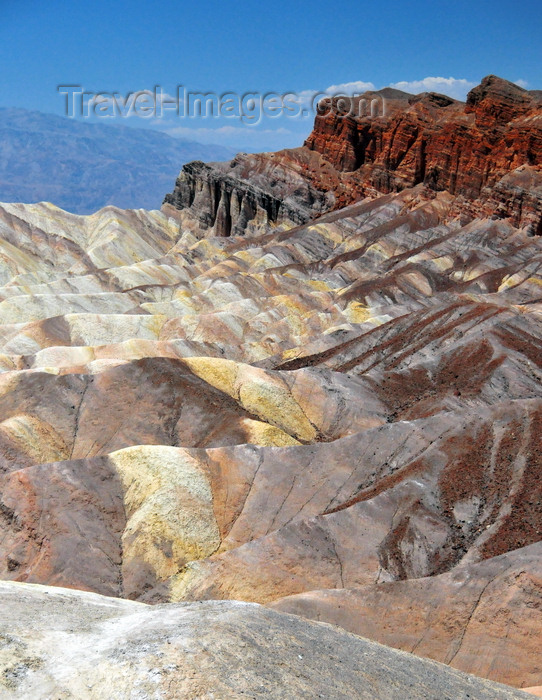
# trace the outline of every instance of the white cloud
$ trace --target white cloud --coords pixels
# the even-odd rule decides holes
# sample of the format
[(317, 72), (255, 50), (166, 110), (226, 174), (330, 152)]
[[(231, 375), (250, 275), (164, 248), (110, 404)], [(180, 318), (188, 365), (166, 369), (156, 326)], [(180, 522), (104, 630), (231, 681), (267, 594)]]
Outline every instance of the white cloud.
[[(414, 94), (425, 92), (438, 92), (460, 100), (465, 100), (467, 93), (478, 83), (461, 78), (427, 77), (420, 80), (395, 82), (390, 84), (391, 87)], [(306, 107), (313, 106), (327, 95), (355, 95), (377, 89), (373, 82), (359, 81), (353, 81), (344, 83), (332, 85), (322, 90), (304, 90), (298, 93), (300, 104)], [(522, 87), (524, 81), (517, 81)]]
[(376, 89), (372, 82), (356, 81), (344, 83), (330, 86), (324, 91), (328, 94), (355, 95)]
[(355, 81), (333, 85), (321, 90), (303, 90), (295, 93), (298, 104), (309, 112), (301, 115), (305, 117), (309, 116), (313, 118), (315, 109), (318, 102), (328, 96), (340, 95), (351, 96), (357, 95), (375, 89), (373, 82)]
[(522, 79), (519, 79), (515, 81), (515, 84), (523, 88), (527, 89), (529, 84), (526, 80)]
[(427, 77), (420, 80), (410, 81), (402, 81), (391, 83), (391, 87), (407, 92), (415, 94), (423, 92), (436, 92), (444, 94), (456, 99), (464, 101), (468, 92), (478, 84), (464, 79), (436, 77)]

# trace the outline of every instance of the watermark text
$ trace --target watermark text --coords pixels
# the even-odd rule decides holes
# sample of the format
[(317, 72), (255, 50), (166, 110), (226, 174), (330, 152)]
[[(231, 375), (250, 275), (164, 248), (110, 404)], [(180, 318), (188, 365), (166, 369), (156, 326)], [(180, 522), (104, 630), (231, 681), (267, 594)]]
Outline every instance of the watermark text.
[(173, 95), (164, 91), (161, 86), (122, 94), (118, 92), (98, 92), (86, 90), (79, 84), (63, 84), (57, 86), (58, 93), (64, 98), (65, 116), (86, 118), (97, 117), (137, 117), (145, 119), (161, 119), (167, 117), (210, 119), (226, 118), (239, 120), (245, 124), (254, 125), (261, 123), (263, 117), (270, 118), (286, 117), (299, 118), (317, 114), (324, 117), (331, 113), (339, 117), (367, 117), (374, 118), (386, 115), (386, 103), (383, 97), (375, 93), (367, 93), (355, 95), (333, 94), (326, 92), (279, 93), (275, 92), (262, 93), (251, 91), (242, 94), (231, 91), (219, 93), (189, 90), (180, 84)]

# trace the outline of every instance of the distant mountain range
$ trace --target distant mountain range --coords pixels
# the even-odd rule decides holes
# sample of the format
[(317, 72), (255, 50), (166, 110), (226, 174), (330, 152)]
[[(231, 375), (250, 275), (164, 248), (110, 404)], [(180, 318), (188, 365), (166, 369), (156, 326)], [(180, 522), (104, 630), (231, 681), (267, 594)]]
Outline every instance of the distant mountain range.
[(140, 208), (155, 209), (161, 205), (165, 192), (170, 190), (182, 165), (192, 160), (217, 161), (230, 159), (235, 153), (231, 149), (173, 138), (166, 134), (150, 130), (106, 124), (84, 123), (63, 117), (15, 108), (0, 108), (0, 201), (29, 203), (47, 201), (74, 213), (87, 214), (110, 204), (125, 208)]

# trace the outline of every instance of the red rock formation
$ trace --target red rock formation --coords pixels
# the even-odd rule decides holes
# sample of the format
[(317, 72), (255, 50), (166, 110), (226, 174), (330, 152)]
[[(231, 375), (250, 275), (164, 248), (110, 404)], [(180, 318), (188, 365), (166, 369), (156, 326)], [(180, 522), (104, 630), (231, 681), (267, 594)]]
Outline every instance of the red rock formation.
[[(542, 98), (537, 91), (529, 91), (495, 76), (487, 76), (468, 96), (466, 104), (435, 93), (410, 94), (388, 88), (351, 99), (324, 100), (316, 117), (313, 131), (302, 148), (253, 155), (240, 154), (229, 163), (192, 163), (183, 167), (173, 192), (166, 196), (165, 202), (185, 211), (195, 220), (198, 235), (228, 235), (261, 233), (267, 224), (302, 224), (330, 210), (339, 209), (364, 197), (399, 191), (423, 183), (429, 194), (444, 190), (457, 197), (452, 215), (472, 219), (480, 215), (511, 219), (514, 226), (527, 227), (534, 234), (542, 233)], [(380, 114), (369, 115), (371, 102), (377, 102)]]
[[(374, 118), (343, 115), (338, 108), (328, 104), (324, 114), (316, 116), (314, 129), (304, 146), (321, 154), (339, 171), (351, 173), (360, 182), (364, 193), (396, 191), (421, 183), (434, 190), (445, 190), (471, 201), (481, 196), (484, 187), (493, 187), (506, 175), (520, 166), (542, 166), (542, 104), (539, 95), (495, 76), (487, 76), (468, 96), (466, 104), (432, 93), (411, 96), (394, 91), (386, 103), (386, 115)], [(542, 213), (542, 200), (538, 197), (536, 206), (524, 215), (518, 202), (503, 190), (501, 201), (496, 202), (495, 211), (505, 216), (512, 216), (517, 224), (524, 225), (534, 223), (536, 232)], [(358, 102), (352, 104), (355, 114)]]

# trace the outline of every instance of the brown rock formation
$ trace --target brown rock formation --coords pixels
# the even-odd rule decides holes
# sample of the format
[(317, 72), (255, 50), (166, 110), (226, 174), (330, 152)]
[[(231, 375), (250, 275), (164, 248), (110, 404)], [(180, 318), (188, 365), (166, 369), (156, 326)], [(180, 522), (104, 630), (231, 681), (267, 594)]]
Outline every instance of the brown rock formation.
[[(274, 154), (240, 155), (229, 163), (210, 164), (192, 163), (183, 168), (173, 192), (164, 201), (186, 211), (198, 222), (198, 228), (223, 236), (260, 231), (265, 224), (300, 224), (331, 209), (337, 209), (364, 197), (399, 191), (422, 183), (430, 191), (447, 191), (457, 197), (455, 214), (475, 218), (482, 210), (485, 215), (511, 219), (515, 226), (528, 227), (536, 235), (542, 231), (542, 195), (540, 187), (542, 160), (542, 100), (538, 91), (529, 91), (495, 76), (488, 76), (468, 96), (466, 104), (435, 93), (412, 95), (388, 88), (351, 99), (324, 100), (304, 148), (283, 151)], [(529, 168), (530, 178), (536, 178), (536, 186), (525, 182), (526, 175), (506, 176), (519, 168)], [(379, 109), (373, 116), (366, 106), (378, 102)]]
[(305, 149), (294, 149), (265, 154), (239, 154), (231, 162), (208, 164), (199, 162), (189, 163), (183, 167), (173, 192), (165, 197), (164, 203), (181, 210), (188, 210), (195, 220), (199, 232), (223, 237), (262, 232), (267, 226), (286, 223), (295, 225), (305, 223), (327, 211), (359, 198), (359, 192), (349, 178), (343, 176), (322, 157)]
[[(337, 109), (327, 109), (324, 116), (316, 116), (314, 130), (306, 142), (307, 147), (320, 153), (339, 171), (356, 171), (356, 178), (362, 182), (364, 191), (392, 192), (421, 183), (436, 191), (445, 190), (468, 200), (477, 200), (485, 187), (494, 187), (508, 173), (521, 166), (542, 167), (542, 102), (536, 92), (530, 93), (514, 84), (494, 76), (488, 76), (468, 94), (466, 105), (431, 93), (388, 100), (388, 115), (376, 118), (343, 116)], [(538, 195), (531, 219), (504, 185), (500, 189), (500, 207), (494, 207), (498, 214), (515, 217), (516, 225), (538, 224), (542, 217), (542, 201)]]

